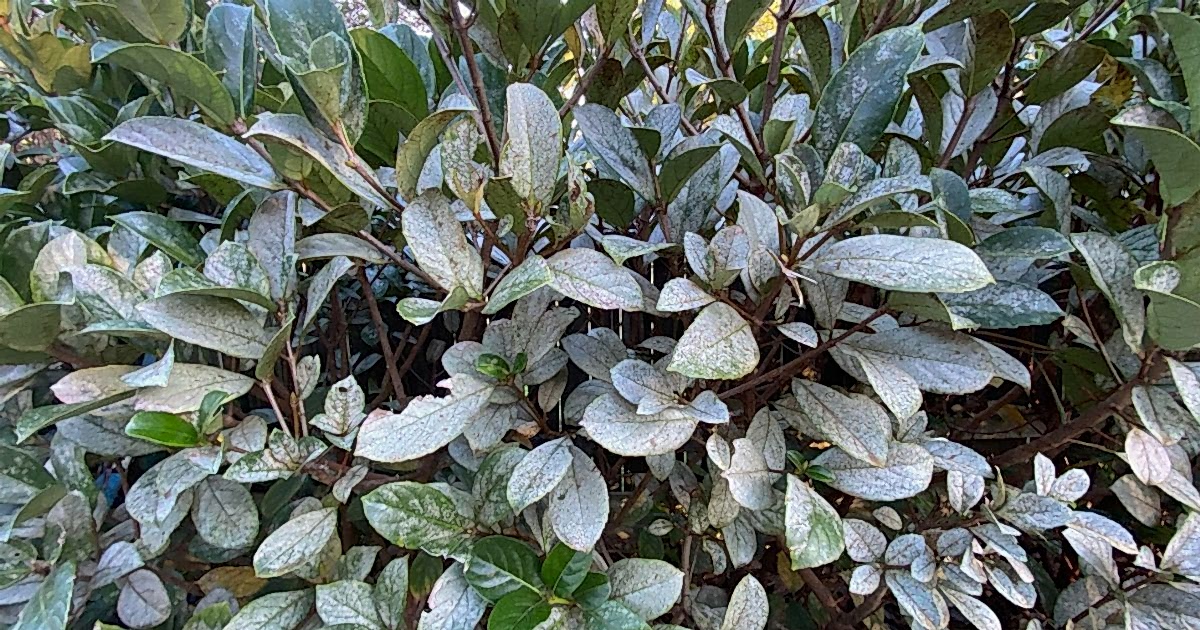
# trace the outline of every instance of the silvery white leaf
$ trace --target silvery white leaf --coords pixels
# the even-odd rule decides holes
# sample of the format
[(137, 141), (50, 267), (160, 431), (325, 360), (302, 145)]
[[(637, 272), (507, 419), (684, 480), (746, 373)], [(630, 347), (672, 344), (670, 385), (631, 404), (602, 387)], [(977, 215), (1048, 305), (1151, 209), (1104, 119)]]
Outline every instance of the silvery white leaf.
[(989, 581), (996, 590), (1006, 599), (1018, 606), (1028, 609), (1032, 608), (1036, 602), (1036, 591), (1032, 584), (1015, 579), (1008, 569), (988, 564), (985, 568)]
[(673, 278), (666, 283), (660, 292), (656, 307), (660, 312), (679, 312), (693, 310), (715, 302), (716, 298), (687, 278)]
[(988, 350), (966, 334), (926, 326), (897, 328), (869, 335), (856, 334), (847, 339), (845, 343), (857, 349), (868, 351), (878, 358), (892, 362), (911, 375), (923, 391), (942, 394), (963, 394), (975, 392), (987, 386), (995, 375), (995, 366)]
[[(763, 407), (755, 415), (746, 431), (746, 437), (752, 441), (762, 453), (768, 468), (772, 470), (783, 470), (787, 464), (786, 457), (787, 448), (784, 433), (780, 424), (767, 408)], [(779, 473), (771, 473), (772, 483), (779, 477)]]
[(934, 457), (934, 467), (940, 470), (953, 471), (989, 479), (993, 477), (992, 471), (985, 458), (972, 449), (961, 444), (941, 438), (935, 438), (922, 443), (923, 447)]
[(912, 576), (923, 582), (929, 582), (932, 577), (935, 566), (935, 558), (924, 537), (918, 534), (904, 534), (896, 538), (888, 545), (884, 558), (885, 564), (895, 566), (909, 566)]
[(1050, 491), (1050, 496), (1061, 501), (1070, 502), (1076, 501), (1086, 494), (1090, 486), (1090, 481), (1086, 471), (1079, 469), (1073, 469), (1064, 472), (1062, 476), (1056, 479)]
[(815, 271), (887, 290), (917, 292), (934, 292), (959, 293), (979, 289), (994, 282), (992, 275), (976, 254), (966, 247), (952, 241), (880, 234), (849, 238), (832, 244), (810, 259), (810, 264)]
[(835, 443), (847, 454), (864, 462), (880, 466), (886, 463), (891, 439), (891, 422), (886, 413), (879, 405), (867, 399), (845, 395), (831, 388), (808, 380), (793, 379), (792, 387), (798, 408), (807, 417), (809, 424), (821, 432), (819, 436)]
[(949, 611), (943, 596), (932, 587), (913, 578), (908, 571), (888, 570), (884, 572), (885, 581), (902, 610), (926, 628), (936, 629), (948, 627), (949, 619)]
[(562, 346), (572, 361), (590, 377), (606, 381), (610, 381), (610, 371), (615, 365), (628, 358), (628, 351), (623, 341), (615, 332), (607, 328), (594, 328), (586, 334), (576, 333), (562, 338)]
[(724, 548), (715, 540), (706, 538), (702, 540), (702, 548), (710, 560), (713, 568), (713, 573), (719, 575), (724, 574), (728, 568), (728, 558)]
[(1196, 420), (1200, 422), (1200, 378), (1194, 370), (1186, 364), (1167, 356), (1167, 363), (1176, 388), (1184, 404)]
[(933, 459), (925, 449), (916, 445), (901, 443), (892, 443), (884, 467), (875, 467), (851, 456), (839, 448), (829, 449), (813, 460), (814, 464), (820, 465), (832, 471), (836, 477), (829, 484), (839, 490), (864, 499), (878, 501), (891, 501), (911, 497), (927, 488), (932, 477)]
[(368, 416), (359, 429), (355, 455), (375, 461), (392, 463), (412, 460), (429, 454), (450, 443), (484, 407), (495, 388), (493, 384), (466, 375), (456, 375), (438, 385), (452, 389), (447, 397), (422, 396), (412, 400), (400, 414), (374, 413)]
[(883, 506), (876, 509), (872, 512), (872, 516), (881, 524), (890, 529), (898, 532), (903, 526), (903, 522), (900, 516), (896, 510), (889, 506)]
[(636, 281), (621, 267), (604, 254), (590, 249), (573, 248), (560, 251), (547, 260), (552, 277), (550, 286), (567, 297), (596, 308), (608, 310), (641, 311), (643, 302), (642, 290)]
[(1067, 526), (1100, 538), (1116, 549), (1132, 555), (1137, 554), (1138, 548), (1131, 534), (1123, 527), (1114, 521), (1097, 513), (1089, 512), (1074, 512)]
[(574, 446), (570, 446), (571, 466), (556, 487), (551, 491), (548, 511), (553, 531), (564, 544), (580, 552), (589, 552), (600, 536), (609, 517), (609, 497), (607, 485), (590, 457)]
[(707, 507), (708, 520), (711, 526), (719, 529), (728, 526), (738, 517), (741, 507), (730, 490), (730, 483), (724, 476), (716, 476), (713, 480)]
[(852, 572), (849, 584), (849, 589), (851, 593), (862, 595), (868, 595), (875, 592), (879, 587), (882, 576), (882, 570), (874, 565), (868, 565), (864, 564), (856, 567)]
[(192, 520), (200, 537), (210, 544), (223, 549), (243, 549), (253, 545), (259, 530), (259, 511), (250, 492), (242, 485), (214, 475), (196, 486), (194, 504), (192, 511)]
[(515, 514), (519, 513), (551, 492), (563, 479), (571, 468), (572, 461), (571, 444), (569, 438), (563, 437), (542, 444), (529, 452), (513, 470), (507, 486), (507, 498)]
[(716, 302), (705, 307), (680, 338), (667, 369), (692, 378), (715, 379), (738, 379), (749, 373), (757, 366), (759, 359), (759, 348), (750, 326), (733, 307), (721, 302)]
[(113, 583), (118, 579), (144, 566), (145, 561), (135, 544), (127, 541), (118, 541), (106, 548), (100, 558), (89, 586), (93, 590), (102, 588)]
[(376, 609), (372, 586), (362, 581), (343, 580), (316, 586), (316, 610), (322, 621), (327, 625), (349, 624), (374, 630), (383, 630), (384, 626)]
[(721, 472), (721, 476), (729, 481), (729, 490), (738, 503), (752, 510), (767, 509), (773, 502), (771, 487), (773, 478), (762, 452), (754, 442), (747, 438), (740, 438), (733, 441), (733, 453), (729, 467)]
[(154, 572), (144, 569), (139, 569), (128, 576), (124, 585), (121, 589), (117, 604), (117, 612), (120, 619), (127, 626), (138, 629), (151, 628), (163, 623), (169, 618), (172, 607), (170, 598), (160, 578)]
[(298, 590), (273, 593), (257, 597), (244, 606), (225, 627), (229, 630), (292, 630), (308, 617), (313, 607), (314, 594), (311, 589)]
[(1165, 571), (1172, 571), (1195, 579), (1200, 573), (1200, 516), (1193, 511), (1184, 521), (1170, 541), (1162, 555), (1161, 569)]
[(691, 438), (698, 423), (694, 417), (676, 410), (669, 409), (650, 415), (639, 414), (635, 408), (615, 394), (605, 394), (595, 399), (585, 410), (580, 424), (587, 430), (589, 437), (610, 452), (627, 456), (646, 456), (672, 453)]
[(484, 275), (483, 264), (478, 250), (467, 242), (463, 229), (445, 197), (436, 191), (424, 193), (412, 201), (401, 216), (404, 236), (420, 267), (443, 289), (450, 293), (457, 288), (463, 289), (469, 297), (479, 297), (482, 291)]
[(514, 191), (534, 208), (548, 206), (552, 199), (559, 171), (559, 164), (562, 154), (562, 125), (556, 108), (542, 89), (528, 83), (512, 83), (507, 88), (507, 106), (505, 110), (505, 130), (508, 140), (504, 145), (499, 162), (500, 176), (509, 177)]
[(862, 520), (850, 518), (843, 520), (843, 529), (846, 551), (850, 558), (856, 562), (868, 563), (878, 561), (883, 555), (888, 545), (887, 540), (883, 533), (873, 525)]
[(462, 630), (475, 627), (484, 614), (487, 603), (466, 581), (463, 571), (463, 565), (456, 562), (443, 572), (434, 584), (426, 604), (427, 610), (422, 612), (417, 628), (421, 630)]
[(1061, 502), (1051, 498), (1028, 492), (1010, 498), (996, 514), (1022, 530), (1032, 532), (1043, 531), (1064, 526), (1070, 518), (1071, 512), (1069, 508)]
[(303, 567), (319, 555), (336, 532), (337, 526), (337, 508), (323, 508), (303, 514), (286, 522), (264, 539), (254, 555), (254, 569), (257, 576), (263, 578), (276, 577), (285, 575)]
[(916, 380), (897, 363), (880, 354), (844, 345), (831, 349), (831, 356), (845, 369), (856, 377), (865, 379), (883, 402), (898, 418), (907, 418), (917, 413), (923, 401), (919, 385)]
[(607, 571), (612, 590), (609, 599), (619, 602), (640, 618), (647, 621), (663, 615), (670, 610), (679, 599), (683, 585), (684, 573), (677, 568), (663, 561), (639, 558), (630, 558), (617, 561)]
[(1125, 445), (1126, 455), (1131, 468), (1140, 481), (1148, 485), (1157, 485), (1165, 481), (1171, 473), (1171, 462), (1167, 450), (1159, 440), (1139, 428), (1132, 428), (1126, 436)]
[(944, 589), (940, 591), (949, 602), (956, 608), (979, 630), (1001, 630), (1002, 626), (995, 612), (981, 601), (967, 594), (961, 593), (953, 589)]
[(619, 265), (623, 265), (627, 260), (647, 255), (674, 246), (674, 243), (653, 243), (642, 241), (619, 234), (609, 234), (601, 237), (600, 241), (603, 248), (614, 260)]
[(765, 630), (769, 615), (769, 607), (766, 593), (761, 583), (752, 575), (747, 574), (736, 586), (732, 595), (720, 630)]
[(1131, 393), (1131, 398), (1134, 408), (1146, 429), (1164, 445), (1172, 445), (1179, 441), (1189, 430), (1193, 429), (1195, 421), (1191, 414), (1183, 409), (1168, 393), (1158, 388), (1138, 386)]
[(1130, 253), (1116, 240), (1099, 232), (1071, 234), (1071, 241), (1083, 257), (1093, 280), (1107, 298), (1121, 324), (1124, 339), (1129, 348), (1135, 353), (1139, 352), (1145, 331), (1146, 323), (1143, 293), (1134, 288), (1134, 273), (1138, 265)]
[(982, 499), (985, 483), (984, 478), (971, 474), (965, 474), (952, 470), (947, 472), (947, 487), (948, 497), (952, 508), (960, 513), (964, 513), (975, 505)]
[(736, 569), (746, 566), (752, 562), (758, 550), (758, 541), (755, 526), (750, 523), (747, 512), (744, 512), (728, 526), (722, 529), (722, 533), (732, 566)]
[(1119, 581), (1119, 575), (1117, 566), (1113, 558), (1113, 547), (1104, 540), (1083, 531), (1073, 529), (1067, 529), (1062, 532), (1063, 537), (1076, 553), (1081, 563), (1090, 567), (1090, 572), (1099, 575), (1114, 583)]
[(804, 346), (815, 348), (819, 343), (819, 338), (817, 332), (811, 325), (801, 322), (791, 322), (778, 325), (777, 329), (780, 333)]

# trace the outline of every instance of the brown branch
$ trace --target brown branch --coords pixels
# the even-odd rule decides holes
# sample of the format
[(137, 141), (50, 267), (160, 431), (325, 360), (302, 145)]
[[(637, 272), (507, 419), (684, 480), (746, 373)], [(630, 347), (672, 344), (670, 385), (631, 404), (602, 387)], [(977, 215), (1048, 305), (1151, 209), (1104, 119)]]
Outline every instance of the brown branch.
[(385, 364), (389, 378), (392, 382), (392, 390), (402, 397), (405, 391), (397, 370), (395, 359), (389, 338), (388, 330), (382, 319), (371, 285), (362, 266), (356, 268), (357, 274), (363, 290), (363, 294), (367, 302), (371, 318), (376, 329)]
[(607, 60), (611, 53), (613, 45), (611, 44), (604, 48), (593, 64), (583, 75), (580, 79), (573, 93), (558, 111), (560, 118), (566, 115), (578, 102), (584, 95), (606, 59)]
[(866, 329), (873, 322), (887, 313), (887, 306), (882, 306), (865, 319), (839, 335), (831, 338), (786, 364), (723, 392), (718, 395), (722, 399), (727, 399), (743, 392), (752, 390), (760, 384), (768, 382), (780, 382), (797, 373), (809, 362), (852, 335)]
[(1163, 370), (1163, 364), (1156, 353), (1151, 353), (1138, 375), (1113, 391), (1109, 396), (1069, 422), (1050, 432), (1021, 446), (993, 456), (989, 461), (993, 466), (1002, 467), (1031, 460), (1036, 454), (1041, 453), (1052, 456), (1071, 440), (1096, 427), (1112, 416), (1129, 405), (1132, 392), (1137, 387), (1156, 380)]
[(450, 7), (451, 19), (450, 26), (456, 35), (467, 65), (480, 114), (482, 124), (492, 157), (492, 166), (498, 174), (500, 169), (499, 165), (501, 154), (500, 144), (495, 131), (491, 109), (488, 103), (485, 85), (476, 59), (474, 55), (474, 48), (467, 31), (468, 27), (461, 16), (458, 3), (452, 2)]
[(763, 128), (770, 119), (775, 102), (779, 84), (783, 50), (785, 46), (786, 34), (795, 0), (789, 0), (776, 18), (777, 21), (767, 79), (764, 85), (762, 112)]

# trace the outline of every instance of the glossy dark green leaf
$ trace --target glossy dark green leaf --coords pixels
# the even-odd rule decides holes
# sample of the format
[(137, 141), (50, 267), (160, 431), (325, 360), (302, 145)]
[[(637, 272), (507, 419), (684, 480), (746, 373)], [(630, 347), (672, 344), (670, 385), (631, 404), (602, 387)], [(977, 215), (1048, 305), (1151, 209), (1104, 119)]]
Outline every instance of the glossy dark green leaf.
[(908, 69), (917, 58), (924, 46), (924, 36), (919, 27), (912, 26), (888, 30), (863, 43), (838, 70), (822, 94), (817, 106), (812, 128), (813, 144), (824, 161), (829, 157), (840, 143), (847, 142), (856, 144), (865, 151), (873, 149), (892, 117), (904, 86)]
[(195, 446), (200, 443), (200, 437), (196, 429), (190, 422), (178, 415), (164, 412), (149, 412), (143, 411), (136, 414), (131, 418), (125, 428), (126, 435), (168, 447), (183, 448)]
[(494, 607), (488, 619), (488, 630), (531, 630), (550, 617), (551, 610), (550, 606), (539, 593), (523, 590), (508, 594), (498, 601)]
[(720, 145), (704, 145), (673, 153), (666, 160), (659, 175), (659, 184), (661, 195), (661, 203), (668, 204), (673, 201), (694, 173), (707, 163), (710, 158), (720, 149)]
[(1040, 104), (1060, 94), (1076, 85), (1095, 70), (1107, 55), (1105, 49), (1080, 41), (1073, 41), (1064, 46), (1041, 65), (1025, 90), (1026, 102), (1030, 104)]
[(554, 595), (564, 598), (570, 597), (583, 582), (587, 575), (592, 563), (591, 554), (580, 553), (560, 543), (553, 548), (544, 561), (541, 568), (541, 577)]
[(215, 73), (202, 61), (195, 57), (176, 49), (154, 44), (130, 44), (119, 42), (106, 41), (95, 44), (91, 49), (92, 63), (110, 63), (146, 76), (170, 88), (175, 95), (191, 100), (213, 119), (223, 126), (229, 126), (236, 117), (236, 110), (232, 97)]
[(517, 591), (539, 592), (542, 582), (539, 572), (539, 558), (533, 548), (519, 540), (502, 536), (490, 536), (475, 542), (464, 569), (465, 578), (479, 594), (490, 601), (497, 602), (507, 595)]

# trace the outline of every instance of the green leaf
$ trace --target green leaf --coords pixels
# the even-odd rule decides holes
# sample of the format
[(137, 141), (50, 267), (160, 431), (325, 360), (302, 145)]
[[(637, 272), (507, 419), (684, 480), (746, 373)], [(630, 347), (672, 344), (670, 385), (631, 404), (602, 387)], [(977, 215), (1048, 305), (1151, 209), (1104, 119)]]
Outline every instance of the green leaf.
[(549, 205), (554, 195), (562, 154), (562, 126), (557, 109), (543, 90), (531, 84), (517, 83), (508, 86), (505, 131), (508, 137), (500, 158), (500, 176), (510, 177), (513, 188), (531, 209), (540, 209)]
[(272, 190), (283, 189), (283, 185), (268, 162), (246, 145), (196, 122), (178, 118), (146, 116), (124, 122), (104, 136), (104, 140), (115, 141), (163, 156), (186, 165), (227, 177), (243, 183)]
[(109, 41), (101, 41), (91, 48), (92, 63), (111, 63), (126, 69), (146, 76), (171, 88), (173, 93), (196, 103), (206, 114), (226, 128), (237, 118), (234, 104), (229, 92), (210, 68), (197, 58), (179, 50), (154, 44), (133, 44)]
[(30, 600), (23, 607), (12, 630), (46, 630), (66, 627), (72, 606), (72, 596), (75, 579), (76, 566), (74, 562), (69, 561), (58, 564), (40, 584)]
[(153, 412), (143, 411), (135, 414), (129, 421), (125, 429), (127, 435), (160, 445), (176, 448), (185, 448), (201, 444), (200, 436), (192, 423), (175, 414), (160, 412)]
[(338, 508), (324, 508), (311, 511), (290, 520), (266, 537), (254, 554), (253, 563), (256, 576), (261, 578), (280, 577), (303, 567), (319, 556), (326, 545), (336, 534), (338, 518)]
[[(169, 272), (162, 277), (156, 290), (156, 297), (173, 296), (208, 296), (238, 300), (273, 310), (276, 305), (260, 290), (252, 290), (242, 287), (221, 285), (187, 267), (180, 267)], [(215, 254), (206, 261), (206, 267), (216, 259)], [(257, 274), (263, 274), (260, 266)], [(231, 245), (242, 246), (226, 242)]]
[(1200, 192), (1200, 146), (1178, 131), (1157, 124), (1163, 117), (1155, 114), (1151, 106), (1146, 105), (1128, 110), (1112, 120), (1114, 124), (1122, 127), (1144, 147), (1157, 170), (1161, 179), (1160, 191), (1167, 206), (1171, 207), (1183, 204)]
[(1014, 282), (1000, 281), (981, 289), (963, 293), (940, 294), (939, 298), (946, 307), (951, 317), (954, 329), (970, 328), (999, 329), (1051, 324), (1065, 315), (1051, 296), (1036, 288)]
[(151, 326), (181, 341), (216, 350), (235, 357), (259, 360), (267, 349), (272, 334), (265, 330), (261, 322), (261, 317), (253, 314), (235, 300), (213, 296), (180, 294), (162, 296), (145, 302), (138, 306), (138, 312)]
[(813, 145), (824, 161), (830, 157), (838, 145), (844, 142), (856, 143), (864, 152), (872, 150), (891, 120), (905, 83), (906, 72), (922, 51), (925, 39), (920, 27), (911, 26), (887, 30), (871, 38), (857, 48), (833, 76), (818, 102), (812, 128)]
[(539, 593), (523, 590), (509, 594), (498, 601), (490, 614), (487, 626), (489, 630), (532, 630), (548, 618), (552, 612), (550, 606)]
[(350, 35), (359, 52), (370, 96), (374, 100), (382, 100), (394, 103), (402, 108), (418, 121), (428, 115), (428, 99), (424, 82), (417, 67), (401, 47), (391, 38), (382, 32), (366, 28), (359, 28), (351, 31)]
[(822, 566), (836, 560), (842, 554), (844, 543), (841, 517), (835, 509), (811, 487), (792, 475), (788, 474), (784, 521), (786, 540), (793, 570)]
[(759, 347), (749, 323), (732, 307), (722, 302), (715, 302), (705, 307), (680, 338), (667, 369), (693, 378), (716, 379), (738, 379), (753, 371), (759, 361)]
[(134, 232), (171, 257), (190, 267), (197, 267), (204, 263), (206, 255), (197, 241), (182, 224), (162, 215), (149, 212), (136, 211), (109, 216), (112, 221)]
[(616, 601), (601, 602), (595, 607), (585, 609), (583, 614), (586, 626), (589, 630), (647, 630), (650, 626), (636, 614), (627, 607)]
[(672, 152), (663, 165), (659, 178), (659, 182), (661, 194), (661, 203), (670, 204), (677, 196), (692, 176), (712, 158), (718, 151), (721, 145), (702, 145), (685, 150)]
[(972, 97), (991, 85), (1010, 57), (1013, 48), (1014, 36), (1009, 16), (1002, 11), (997, 10), (977, 15), (971, 19), (970, 28), (974, 35), (974, 45), (970, 53), (966, 69), (961, 80), (964, 96)]
[(990, 236), (979, 243), (975, 250), (978, 254), (992, 257), (1050, 259), (1075, 250), (1068, 239), (1057, 231), (1049, 228), (1030, 226), (1016, 226)]
[(465, 564), (464, 573), (467, 581), (480, 595), (492, 602), (498, 602), (508, 594), (524, 590), (540, 597), (540, 590), (543, 584), (539, 574), (539, 558), (537, 552), (525, 542), (503, 536), (488, 536), (476, 542)]
[(550, 551), (541, 567), (541, 578), (554, 595), (563, 598), (569, 598), (583, 582), (587, 576), (592, 563), (591, 555), (575, 551), (560, 543)]
[(43, 429), (68, 418), (76, 417), (106, 406), (132, 397), (135, 392), (130, 391), (118, 393), (83, 403), (51, 405), (32, 408), (23, 413), (18, 419), (14, 428), (16, 436), (17, 443), (23, 442)]
[(396, 159), (396, 176), (398, 193), (403, 199), (413, 201), (418, 195), (417, 184), (430, 153), (437, 144), (442, 133), (453, 120), (460, 115), (474, 111), (475, 107), (465, 97), (449, 98), (438, 111), (432, 113), (418, 123), (400, 147)]
[(366, 88), (358, 52), (354, 47), (338, 7), (328, 0), (270, 0), (265, 6), (267, 26), (283, 58), (286, 74), (305, 113), (319, 129), (335, 138), (345, 136), (351, 145), (355, 143), (362, 131), (366, 116)]
[(1200, 133), (1200, 107), (1197, 107), (1197, 101), (1200, 94), (1200, 21), (1174, 9), (1159, 9), (1154, 13), (1159, 25), (1167, 32), (1174, 52), (1179, 64), (1190, 102), (1190, 128), (1194, 138)]
[(378, 488), (362, 497), (364, 514), (371, 525), (382, 537), (399, 546), (412, 549), (421, 549), (433, 555), (447, 555), (461, 549), (469, 540), (468, 534), (473, 526), (472, 521), (460, 514), (449, 497), (431, 486), (406, 481), (391, 483)]
[(1071, 41), (1039, 66), (1036, 73), (1025, 90), (1027, 104), (1040, 104), (1064, 92), (1077, 84), (1089, 75), (1098, 67), (1108, 54), (1104, 49), (1083, 41)]
[(650, 165), (629, 128), (625, 127), (613, 111), (600, 105), (588, 103), (577, 107), (572, 111), (590, 150), (646, 201), (654, 201), (657, 197), (654, 180)]
[(336, 179), (352, 192), (381, 208), (390, 208), (390, 201), (377, 191), (383, 188), (377, 181), (368, 179), (351, 166), (352, 158), (343, 147), (323, 135), (304, 118), (294, 114), (275, 114), (268, 113), (260, 115), (246, 135), (250, 137), (267, 136), (302, 151), (331, 173)]
[(122, 18), (130, 23), (143, 36), (150, 41), (165, 45), (178, 41), (185, 33), (190, 23), (192, 11), (192, 2), (185, 0), (113, 0), (113, 4), (119, 11)]
[(0, 316), (0, 345), (14, 350), (32, 352), (44, 350), (53, 343), (60, 330), (62, 302), (42, 302), (21, 306)]
[(221, 80), (233, 99), (239, 117), (245, 118), (252, 113), (258, 74), (258, 52), (253, 8), (232, 3), (221, 3), (211, 7), (205, 20), (204, 37), (204, 51), (206, 64), (221, 76)]

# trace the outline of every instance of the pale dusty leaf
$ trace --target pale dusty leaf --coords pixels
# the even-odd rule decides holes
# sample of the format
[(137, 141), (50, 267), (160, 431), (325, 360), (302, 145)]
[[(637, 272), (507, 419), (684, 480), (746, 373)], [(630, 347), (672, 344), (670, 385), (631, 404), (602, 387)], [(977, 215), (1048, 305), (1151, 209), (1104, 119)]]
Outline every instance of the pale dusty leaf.
[(1136, 353), (1140, 350), (1146, 326), (1146, 319), (1143, 294), (1134, 287), (1134, 274), (1138, 265), (1134, 258), (1119, 242), (1098, 231), (1071, 235), (1072, 243), (1083, 257), (1093, 280), (1107, 298), (1121, 324), (1123, 335), (1127, 345)]
[(572, 462), (571, 444), (569, 438), (563, 437), (542, 444), (529, 452), (513, 470), (506, 489), (507, 499), (514, 512), (518, 513), (548, 494), (561, 482), (571, 468)]
[(876, 467), (853, 457), (838, 448), (827, 450), (812, 461), (832, 471), (835, 476), (830, 485), (844, 492), (867, 500), (890, 501), (911, 497), (928, 487), (933, 473), (933, 458), (923, 447), (911, 444), (892, 443), (884, 466)]
[(721, 630), (765, 630), (769, 615), (769, 607), (766, 592), (761, 583), (752, 575), (747, 574), (736, 586), (732, 595), (721, 626)]
[(317, 556), (335, 534), (337, 526), (337, 508), (325, 508), (305, 513), (287, 522), (267, 536), (254, 554), (254, 567), (256, 576), (265, 578), (282, 576), (304, 566)]
[(684, 576), (682, 571), (664, 561), (639, 558), (631, 558), (618, 561), (609, 568), (608, 575), (612, 589), (610, 597), (628, 608), (643, 620), (650, 620), (667, 613), (680, 597)]
[(599, 252), (590, 249), (572, 248), (557, 253), (547, 261), (552, 278), (550, 286), (567, 297), (596, 308), (610, 310), (641, 311), (643, 302), (641, 287), (627, 271)]
[(667, 369), (693, 378), (714, 379), (738, 379), (749, 373), (757, 366), (759, 359), (759, 349), (750, 326), (734, 308), (724, 303), (713, 303), (704, 308), (680, 338)]
[(811, 259), (812, 268), (818, 272), (888, 290), (915, 292), (934, 292), (959, 293), (978, 289), (994, 282), (992, 275), (976, 254), (969, 249), (953, 241), (878, 234), (851, 238), (831, 244)]
[(374, 461), (387, 462), (402, 462), (425, 456), (450, 443), (484, 407), (495, 388), (492, 383), (462, 375), (454, 375), (449, 380), (450, 395), (445, 397), (423, 396), (413, 399), (400, 414), (374, 413), (367, 417), (359, 429), (355, 454)]
[(609, 497), (606, 483), (590, 457), (576, 447), (570, 446), (572, 462), (567, 473), (550, 494), (549, 514), (551, 524), (555, 533), (563, 543), (577, 551), (589, 552), (598, 540), (609, 517)]

